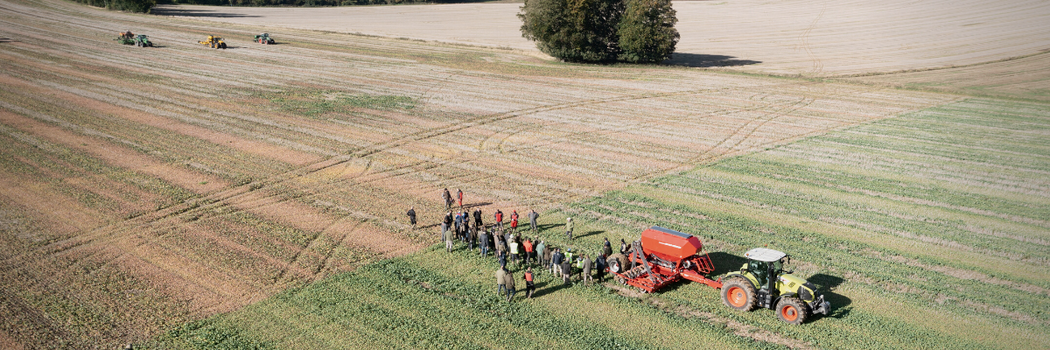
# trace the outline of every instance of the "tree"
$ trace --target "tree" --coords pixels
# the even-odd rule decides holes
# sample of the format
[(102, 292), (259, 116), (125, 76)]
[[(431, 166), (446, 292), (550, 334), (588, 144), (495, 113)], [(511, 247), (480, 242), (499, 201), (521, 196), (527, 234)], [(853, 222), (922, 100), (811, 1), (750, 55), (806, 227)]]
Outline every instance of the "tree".
[(635, 62), (657, 62), (670, 56), (678, 39), (678, 34), (673, 26), (677, 21), (669, 0), (526, 0), (518, 16), (523, 22), (521, 29), (523, 37), (536, 42), (542, 52), (568, 62), (587, 62), (598, 63), (618, 61)]
[(627, 0), (625, 13), (618, 26), (619, 46), (622, 51), (618, 57), (620, 61), (635, 63), (659, 62), (670, 58), (680, 37), (674, 26), (677, 21), (670, 0)]

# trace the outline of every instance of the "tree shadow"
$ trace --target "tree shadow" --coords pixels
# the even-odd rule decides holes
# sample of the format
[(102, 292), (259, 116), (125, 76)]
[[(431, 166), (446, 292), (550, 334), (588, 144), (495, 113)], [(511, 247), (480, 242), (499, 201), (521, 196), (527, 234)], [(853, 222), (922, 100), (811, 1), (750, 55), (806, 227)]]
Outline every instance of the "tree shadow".
[(725, 67), (751, 65), (763, 63), (760, 61), (735, 59), (737, 58), (733, 56), (684, 53), (673, 53), (671, 58), (662, 62), (665, 65), (671, 65), (702, 68), (707, 67)]
[(185, 9), (172, 6), (156, 6), (150, 10), (150, 14), (162, 16), (173, 16), (196, 17), (229, 18), (249, 18), (262, 17), (257, 15), (250, 15), (231, 13), (226, 13), (213, 10)]

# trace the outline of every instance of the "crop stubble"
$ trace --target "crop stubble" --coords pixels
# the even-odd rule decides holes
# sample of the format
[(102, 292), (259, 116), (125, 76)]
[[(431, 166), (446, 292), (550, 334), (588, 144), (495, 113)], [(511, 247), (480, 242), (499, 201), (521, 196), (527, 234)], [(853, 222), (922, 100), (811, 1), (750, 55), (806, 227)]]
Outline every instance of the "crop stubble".
[[(16, 211), (26, 217), (18, 238), (5, 237), (3, 242), (19, 252), (3, 258), (1, 279), (11, 287), (4, 305), (27, 304), (56, 322), (37, 333), (18, 325), (5, 326), (6, 334), (25, 344), (115, 344), (142, 339), (166, 327), (252, 303), (287, 287), (346, 270), (376, 258), (403, 255), (435, 240), (432, 230), (410, 231), (401, 216), (410, 204), (418, 207), (426, 226), (438, 222), (438, 189), (464, 188), (469, 203), (488, 203), (482, 209), (546, 209), (670, 172), (950, 101), (956, 97), (836, 84), (824, 84), (663, 69), (586, 67), (539, 63), (505, 52), (344, 35), (290, 31), (274, 46), (253, 46), (247, 39), (260, 28), (97, 11), (62, 2), (0, 3), (0, 35), (18, 40), (0, 43), (4, 138), (26, 155), (5, 150), (4, 190), (0, 194), (5, 221), (14, 221)], [(161, 46), (149, 50), (118, 45), (110, 39), (125, 28), (150, 35)], [(213, 51), (193, 42), (210, 33), (225, 35), (232, 49)], [(392, 96), (411, 104), (351, 104), (375, 96)], [(48, 171), (56, 163), (64, 172)]]

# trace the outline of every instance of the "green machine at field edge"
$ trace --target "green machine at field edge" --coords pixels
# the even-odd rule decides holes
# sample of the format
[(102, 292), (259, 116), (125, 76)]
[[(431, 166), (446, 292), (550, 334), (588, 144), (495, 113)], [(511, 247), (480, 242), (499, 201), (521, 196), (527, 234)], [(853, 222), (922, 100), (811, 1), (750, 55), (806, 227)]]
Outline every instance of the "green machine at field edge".
[(823, 295), (816, 296), (816, 286), (800, 277), (792, 275), (793, 271), (782, 271), (783, 266), (791, 258), (782, 252), (765, 248), (753, 248), (744, 255), (748, 260), (739, 271), (731, 272), (726, 275), (721, 290), (723, 303), (734, 310), (749, 311), (757, 307), (762, 307), (776, 310), (778, 318), (790, 324), (802, 324), (810, 314), (827, 314), (831, 304), (825, 300)]
[(273, 38), (267, 33), (261, 33), (263, 34), (255, 35), (254, 40), (256, 42), (262, 44), (275, 44), (275, 42)]

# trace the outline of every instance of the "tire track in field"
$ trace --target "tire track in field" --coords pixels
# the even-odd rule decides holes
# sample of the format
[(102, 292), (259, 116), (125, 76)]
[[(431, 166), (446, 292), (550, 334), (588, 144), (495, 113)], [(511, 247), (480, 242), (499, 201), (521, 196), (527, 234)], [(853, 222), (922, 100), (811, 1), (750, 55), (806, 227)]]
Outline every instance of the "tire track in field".
[[(701, 93), (710, 89), (701, 90), (627, 95), (609, 98), (578, 101), (562, 104), (540, 106), (482, 116), (440, 127), (420, 131), (383, 142), (364, 147), (346, 155), (338, 156), (272, 176), (266, 179), (223, 189), (208, 195), (164, 208), (134, 218), (122, 220), (97, 228), (88, 233), (62, 240), (37, 248), (33, 252), (48, 251), (55, 254), (84, 245), (121, 238), (134, 233), (136, 229), (169, 220), (177, 220), (180, 215), (197, 215), (243, 197), (253, 192), (252, 186), (272, 186), (316, 173), (355, 159), (363, 158), (411, 143), (430, 139), (466, 129), (489, 124), (530, 114), (613, 102)], [(6, 260), (9, 262), (26, 257), (29, 251)], [(296, 198), (319, 192), (299, 194)], [(328, 187), (338, 185), (334, 183)]]
[(815, 19), (803, 31), (798, 37), (799, 44), (796, 46), (796, 50), (799, 48), (803, 49), (812, 61), (812, 68), (809, 73), (815, 76), (821, 74), (823, 71), (824, 66), (821, 60), (817, 56), (813, 54), (809, 40), (811, 32), (816, 28), (817, 23), (823, 16), (827, 8), (827, 3), (826, 1)]

